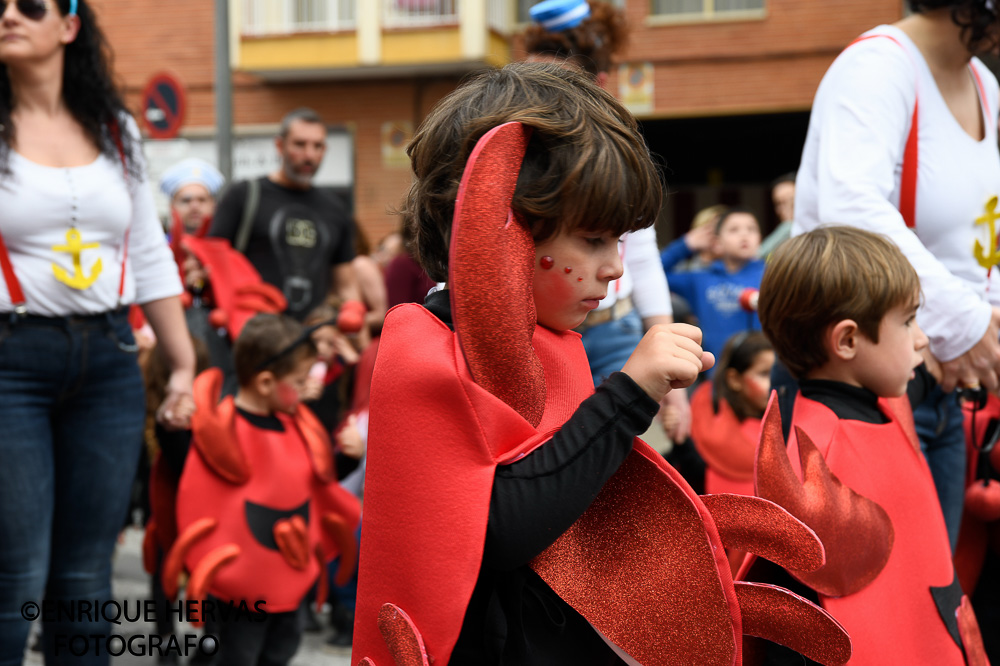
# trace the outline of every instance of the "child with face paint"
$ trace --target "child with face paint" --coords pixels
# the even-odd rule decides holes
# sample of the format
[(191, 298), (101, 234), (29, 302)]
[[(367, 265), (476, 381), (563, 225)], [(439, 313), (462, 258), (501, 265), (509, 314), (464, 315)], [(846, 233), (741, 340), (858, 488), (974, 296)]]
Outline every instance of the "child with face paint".
[[(239, 387), (235, 397), (219, 401), (222, 374), (213, 369), (203, 373), (195, 382), (197, 414), (192, 423), (192, 449), (185, 464), (178, 491), (177, 510), (178, 537), (166, 561), (182, 562), (191, 575), (187, 591), (188, 601), (202, 599), (206, 595), (224, 605), (244, 603), (263, 614), (216, 615), (219, 643), (216, 662), (222, 666), (252, 664), (287, 664), (295, 654), (301, 637), (300, 605), (338, 551), (347, 567), (340, 583), (353, 571), (356, 549), (353, 535), (361, 513), (357, 499), (338, 484), (328, 431), (299, 400), (318, 354), (310, 329), (283, 315), (260, 314), (247, 321), (235, 343), (233, 357)], [(176, 593), (178, 571), (166, 565), (163, 583), (169, 597)], [(207, 520), (215, 527), (200, 535)], [(219, 559), (229, 549), (229, 557)]]
[[(372, 379), (362, 547), (352, 664), (599, 664), (740, 663), (730, 618), (740, 610), (722, 601), (721, 590), (733, 584), (718, 538), (703, 530), (710, 511), (685, 513), (700, 501), (661, 456), (636, 437), (648, 428), (665, 393), (685, 388), (715, 362), (701, 347), (701, 331), (687, 324), (654, 325), (625, 364), (594, 390), (589, 365), (576, 328), (604, 297), (609, 283), (623, 273), (617, 242), (623, 233), (651, 226), (661, 206), (662, 183), (632, 115), (587, 75), (554, 64), (519, 63), (475, 77), (442, 101), (427, 118), (408, 147), (415, 178), (401, 211), (415, 238), (416, 257), (432, 279), (447, 284), (420, 304), (397, 305), (387, 316)], [(718, 598), (725, 638), (709, 638), (702, 611), (684, 616), (693, 580), (718, 581)], [(707, 537), (689, 540), (675, 531), (682, 523)], [(696, 543), (706, 559), (674, 557)], [(697, 635), (698, 645), (675, 643)]]
[(770, 390), (770, 374), (775, 358), (773, 348), (764, 334), (758, 331), (748, 331), (732, 336), (724, 347), (712, 381), (702, 383), (695, 391), (691, 400), (693, 426), (692, 439), (699, 453), (706, 463), (704, 487), (707, 494), (730, 493), (753, 495), (753, 471), (754, 453), (759, 437), (761, 419), (766, 408)]

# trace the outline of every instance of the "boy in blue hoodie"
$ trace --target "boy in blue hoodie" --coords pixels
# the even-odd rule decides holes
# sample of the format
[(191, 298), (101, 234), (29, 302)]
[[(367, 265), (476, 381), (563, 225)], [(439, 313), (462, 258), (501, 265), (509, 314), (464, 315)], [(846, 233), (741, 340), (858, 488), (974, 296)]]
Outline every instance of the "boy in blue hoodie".
[[(757, 220), (753, 214), (742, 208), (731, 208), (721, 215), (715, 226), (714, 235), (695, 230), (670, 244), (660, 255), (671, 291), (686, 299), (703, 332), (703, 348), (718, 356), (727, 339), (738, 332), (750, 329), (760, 330), (759, 317), (740, 299), (747, 289), (758, 290), (765, 266), (765, 262), (756, 258), (761, 242), (761, 231)], [(674, 271), (678, 263), (713, 245), (716, 253), (720, 258), (705, 269), (685, 272)]]

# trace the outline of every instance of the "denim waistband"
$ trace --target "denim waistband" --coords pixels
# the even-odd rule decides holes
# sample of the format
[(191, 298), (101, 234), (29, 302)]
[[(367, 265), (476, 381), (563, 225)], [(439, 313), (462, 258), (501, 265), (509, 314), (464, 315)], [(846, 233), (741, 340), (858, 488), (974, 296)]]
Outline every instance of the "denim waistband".
[(25, 324), (55, 326), (59, 327), (104, 325), (120, 323), (128, 318), (130, 305), (100, 313), (60, 316), (51, 317), (31, 314), (20, 315), (15, 312), (6, 312), (0, 313), (0, 322), (6, 321), (14, 325)]

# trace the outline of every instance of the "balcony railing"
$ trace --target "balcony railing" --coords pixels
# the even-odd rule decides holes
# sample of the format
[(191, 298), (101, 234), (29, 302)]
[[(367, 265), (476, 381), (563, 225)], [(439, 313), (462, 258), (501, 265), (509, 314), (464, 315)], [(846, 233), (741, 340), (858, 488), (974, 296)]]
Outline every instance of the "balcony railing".
[(384, 0), (383, 25), (389, 28), (425, 27), (432, 26), (457, 24), (459, 20), (458, 11), (458, 0)]
[(324, 32), (352, 30), (357, 26), (355, 12), (357, 0), (243, 0), (242, 12), (242, 34), (247, 35), (265, 35), (290, 34), (304, 32)]

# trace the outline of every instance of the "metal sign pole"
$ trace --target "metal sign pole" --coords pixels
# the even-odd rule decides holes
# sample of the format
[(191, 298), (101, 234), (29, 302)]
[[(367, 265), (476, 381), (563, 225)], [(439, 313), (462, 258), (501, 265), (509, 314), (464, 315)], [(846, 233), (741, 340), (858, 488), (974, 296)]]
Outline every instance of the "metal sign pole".
[(218, 168), (228, 183), (232, 178), (232, 136), (233, 126), (232, 103), (232, 79), (230, 55), (229, 0), (215, 0), (215, 92), (216, 142), (218, 153)]

